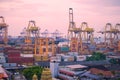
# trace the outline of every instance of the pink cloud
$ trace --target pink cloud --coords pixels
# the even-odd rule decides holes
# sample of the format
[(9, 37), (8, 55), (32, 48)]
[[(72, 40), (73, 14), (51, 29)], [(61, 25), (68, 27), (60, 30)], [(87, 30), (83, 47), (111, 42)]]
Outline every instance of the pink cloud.
[[(69, 23), (68, 18), (68, 11), (70, 7), (72, 7), (74, 11), (74, 20), (76, 23), (77, 27), (80, 27), (80, 24), (85, 21), (86, 22), (88, 22), (89, 26), (95, 28), (96, 31), (100, 30), (104, 27), (107, 22), (110, 22), (114, 24), (118, 23), (120, 18), (120, 9), (119, 4), (115, 3), (111, 3), (111, 0), (109, 1), (104, 1), (94, 0), (90, 1), (86, 0), (41, 0), (22, 0), (19, 2), (16, 0), (9, 1), (7, 0), (1, 2), (0, 5), (0, 9), (1, 15), (5, 17), (6, 21), (9, 25), (9, 34), (12, 35), (19, 35), (23, 28), (28, 26), (27, 25), (29, 20), (34, 20), (36, 21), (36, 25), (40, 27), (42, 32), (46, 29), (48, 29), (50, 33), (51, 32), (55, 31), (57, 29), (66, 35), (67, 33)], [(15, 30), (15, 33), (12, 31)], [(110, 4), (107, 4), (108, 3)]]

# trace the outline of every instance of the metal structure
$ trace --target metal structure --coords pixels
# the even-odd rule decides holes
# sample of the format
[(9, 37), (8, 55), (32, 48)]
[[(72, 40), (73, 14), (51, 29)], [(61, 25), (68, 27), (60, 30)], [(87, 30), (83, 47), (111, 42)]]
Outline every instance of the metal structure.
[(53, 38), (56, 39), (57, 39), (59, 36), (60, 38), (62, 33), (58, 32), (60, 31), (56, 29), (53, 33), (51, 33)]
[(38, 42), (35, 41), (35, 48), (34, 53), (35, 61), (48, 61), (49, 60), (48, 56), (53, 56), (55, 53), (55, 45), (54, 41), (55, 43), (54, 39), (50, 38), (46, 38), (48, 37), (44, 38), (39, 38), (38, 40), (39, 44), (36, 44)]
[(105, 33), (104, 31), (105, 35), (105, 44), (108, 45), (112, 44), (112, 40), (113, 40), (111, 29), (112, 31), (112, 24), (111, 23), (107, 23), (105, 27)]
[(119, 40), (118, 38), (119, 36), (119, 28), (118, 30), (119, 26), (118, 28), (119, 24), (117, 24), (114, 28), (111, 23), (107, 23), (105, 27), (105, 33), (104, 31), (105, 35), (105, 42), (106, 46), (109, 46), (113, 44)]
[(35, 21), (31, 20), (30, 22), (29, 20), (28, 27), (27, 26), (26, 30), (25, 43), (30, 44), (32, 44), (32, 37), (35, 41), (36, 40), (39, 38), (39, 32), (40, 30), (36, 25)]
[(55, 43), (54, 39), (49, 37), (49, 33), (47, 29), (45, 31), (41, 33), (42, 36), (36, 40), (35, 39), (35, 44), (34, 55), (35, 61), (48, 61), (49, 59), (48, 55), (49, 56), (51, 56), (55, 54)]
[(42, 37), (49, 37), (49, 33), (47, 29), (45, 29), (45, 31), (41, 33)]
[(119, 41), (120, 37), (119, 34), (120, 36), (120, 24), (118, 22), (115, 26), (114, 28), (111, 23), (106, 23), (105, 28), (104, 30), (106, 31), (100, 31), (98, 32), (104, 34), (104, 42), (107, 48), (107, 46), (110, 46)]
[(93, 44), (94, 42), (93, 35), (94, 29), (89, 27), (88, 26), (87, 22), (82, 22), (81, 27), (81, 38), (86, 44), (86, 42), (89, 43)]
[(6, 45), (8, 41), (8, 33), (7, 28), (8, 30), (8, 25), (6, 24), (3, 16), (0, 16), (0, 41), (1, 43)]
[(120, 23), (117, 23), (115, 26), (115, 31), (116, 37), (114, 37), (118, 39), (116, 40), (120, 40)]
[(69, 8), (69, 22), (68, 35), (69, 42), (70, 46), (70, 50), (73, 52), (78, 52), (78, 46), (79, 42), (77, 41), (79, 41), (80, 33), (80, 28), (77, 28), (73, 19), (73, 9), (71, 8)]

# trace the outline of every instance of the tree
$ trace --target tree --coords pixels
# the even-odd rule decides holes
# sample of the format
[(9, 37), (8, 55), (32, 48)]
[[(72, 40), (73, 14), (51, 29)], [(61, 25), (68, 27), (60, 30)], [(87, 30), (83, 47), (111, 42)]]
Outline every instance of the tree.
[(102, 54), (104, 53), (97, 52), (93, 52), (92, 56), (91, 57), (87, 57), (87, 59), (85, 60), (90, 61), (94, 61), (105, 60), (106, 59), (106, 55)]
[(120, 59), (113, 59), (115, 58), (109, 60), (109, 62), (113, 64), (120, 64)]
[(41, 76), (41, 75), (43, 68), (39, 66), (32, 66), (34, 67), (30, 67), (28, 68), (23, 70), (23, 72), (22, 72), (26, 79), (28, 80), (32, 80), (33, 75), (36, 74), (38, 78), (38, 80), (40, 80)]

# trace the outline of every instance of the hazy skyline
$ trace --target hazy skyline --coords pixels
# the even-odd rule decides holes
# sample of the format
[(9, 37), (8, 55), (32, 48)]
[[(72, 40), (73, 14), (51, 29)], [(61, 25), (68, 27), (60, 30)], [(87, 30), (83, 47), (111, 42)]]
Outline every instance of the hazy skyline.
[(120, 0), (81, 0), (0, 0), (0, 16), (4, 16), (5, 18), (6, 23), (9, 25), (8, 31), (9, 35), (15, 36), (20, 34), (20, 33), (23, 29), (23, 28), (28, 26), (28, 21), (30, 20), (34, 20), (36, 21), (36, 25), (40, 27), (42, 29), (39, 31), (43, 32), (46, 28), (50, 32), (52, 32), (56, 30), (57, 28), (61, 33), (65, 33), (66, 36), (69, 24), (69, 16), (68, 18), (69, 12), (69, 8), (73, 8), (74, 14), (74, 21), (76, 22), (76, 26), (79, 28), (82, 22), (87, 22), (89, 26), (95, 29), (95, 31), (98, 31), (103, 29), (106, 23), (112, 23), (113, 27), (116, 23), (120, 23)]

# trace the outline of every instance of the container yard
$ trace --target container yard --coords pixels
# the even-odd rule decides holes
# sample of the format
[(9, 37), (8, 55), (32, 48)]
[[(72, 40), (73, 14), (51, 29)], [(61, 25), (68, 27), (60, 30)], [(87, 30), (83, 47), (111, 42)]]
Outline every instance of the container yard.
[[(99, 31), (98, 33), (105, 36), (103, 38), (104, 41), (99, 42), (95, 42), (95, 40), (97, 41), (98, 39), (95, 39), (93, 35), (95, 30), (89, 26), (87, 22), (82, 22), (80, 27), (79, 28), (75, 26), (73, 11), (73, 9), (71, 8), (69, 8), (69, 23), (68, 32), (67, 36), (68, 36), (67, 40), (68, 42), (64, 44), (60, 45), (59, 44), (61, 43), (67, 41), (64, 38), (62, 42), (60, 40), (62, 39), (58, 36), (59, 32), (57, 29), (53, 34), (52, 32), (53, 37), (51, 37), (47, 35), (49, 34), (47, 29), (43, 32), (42, 33), (41, 32), (42, 36), (40, 36), (40, 31), (39, 27), (36, 26), (36, 22), (34, 20), (30, 20), (28, 23), (28, 27), (26, 27), (24, 31), (27, 34), (23, 37), (12, 38), (8, 38), (6, 31), (8, 27), (8, 25), (4, 22), (3, 21), (5, 21), (3, 16), (0, 17), (2, 21), (1, 23), (0, 24), (1, 29), (3, 28), (7, 28), (6, 29), (4, 29), (4, 33), (0, 33), (6, 36), (1, 36), (1, 41), (0, 39), (1, 44), (0, 44), (1, 62), (2, 63), (8, 62), (9, 63), (16, 63), (20, 65), (24, 64), (29, 65), (34, 65), (34, 62), (45, 61), (54, 61), (52, 60), (59, 61), (82, 61), (86, 59), (86, 56), (84, 55), (90, 55), (94, 52), (96, 51), (101, 52), (104, 54), (111, 53), (109, 52), (115, 53), (119, 53), (120, 49), (120, 41), (118, 35), (119, 37), (120, 29), (119, 31), (120, 24), (118, 23), (114, 26), (113, 27), (111, 23), (106, 23), (105, 27), (105, 31)], [(9, 44), (13, 42), (15, 44)], [(59, 55), (59, 54), (63, 54), (64, 55)], [(60, 38), (55, 38), (58, 37)], [(57, 57), (60, 56), (62, 57)], [(114, 39), (113, 37), (114, 35)]]
[[(44, 32), (40, 32), (40, 29), (42, 29), (35, 24), (37, 24), (34, 20), (30, 20), (28, 23), (28, 26), (25, 28), (24, 33), (25, 33), (24, 36), (10, 37), (8, 37), (9, 34), (7, 33), (9, 28), (8, 27), (7, 23), (5, 21), (3, 16), (0, 16), (1, 20), (0, 25), (0, 64), (7, 69), (13, 67), (26, 66), (28, 67), (36, 65), (43, 66), (48, 64), (45, 63), (55, 62), (52, 64), (55, 64), (57, 62), (62, 64), (67, 64), (70, 62), (77, 63), (92, 60), (97, 58), (95, 56), (94, 58), (95, 52), (101, 53), (106, 56), (105, 57), (106, 61), (108, 61), (112, 59), (117, 59), (117, 61), (116, 62), (112, 61), (110, 62), (116, 64), (118, 61), (119, 63), (120, 49), (120, 25), (118, 22), (114, 27), (111, 23), (107, 23), (104, 25), (104, 31), (99, 31), (98, 33), (103, 36), (105, 36), (101, 38), (104, 40), (100, 41), (100, 39), (98, 42), (98, 38), (94, 37), (95, 29), (89, 26), (87, 22), (82, 22), (80, 27), (76, 27), (74, 20), (73, 9), (71, 8), (69, 8), (69, 19), (68, 34), (66, 34), (67, 38), (63, 38), (65, 37), (58, 36), (58, 30), (55, 31), (55, 33), (48, 33), (50, 32), (46, 29)], [(49, 72), (47, 78), (51, 78), (49, 69), (46, 68), (42, 75), (43, 80), (46, 76), (47, 73), (46, 69)], [(39, 63), (43, 63), (43, 65), (39, 65)], [(48, 36), (52, 34), (54, 36)], [(49, 65), (45, 67), (49, 67), (51, 65)], [(91, 64), (87, 65), (88, 66), (92, 64), (90, 61)], [(65, 80), (67, 79), (62, 79)], [(65, 41), (65, 45), (64, 43)], [(61, 44), (62, 42), (62, 46)]]

